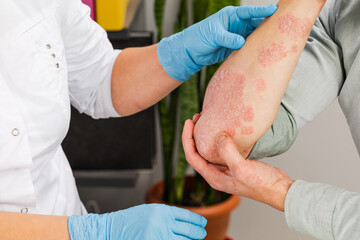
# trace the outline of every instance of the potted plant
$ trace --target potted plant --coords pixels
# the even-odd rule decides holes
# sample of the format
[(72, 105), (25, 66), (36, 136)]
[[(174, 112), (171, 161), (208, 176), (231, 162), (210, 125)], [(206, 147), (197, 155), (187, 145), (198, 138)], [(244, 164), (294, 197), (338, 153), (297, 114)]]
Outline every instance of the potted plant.
[[(192, 176), (185, 176), (189, 166), (185, 157), (180, 138), (180, 133), (184, 122), (195, 114), (201, 112), (201, 108), (207, 84), (219, 66), (219, 64), (203, 68), (201, 72), (193, 76), (190, 80), (183, 84), (159, 103), (160, 116), (162, 135), (164, 168), (164, 180), (151, 186), (147, 193), (146, 199), (148, 203), (164, 203), (179, 206), (190, 210), (204, 216), (208, 219), (208, 224), (206, 228), (208, 235), (205, 240), (219, 240), (226, 239), (226, 234), (230, 217), (230, 212), (238, 206), (240, 199), (238, 196), (234, 196), (219, 192), (211, 188), (199, 174)], [(176, 31), (181, 31), (192, 23), (188, 19), (192, 19), (197, 22), (214, 13), (226, 6), (239, 4), (239, 0), (181, 0), (177, 23), (175, 27)], [(164, 8), (166, 0), (155, 0), (155, 15), (159, 33), (159, 40), (162, 36), (162, 27)], [(188, 11), (188, 4), (192, 4), (193, 13)]]

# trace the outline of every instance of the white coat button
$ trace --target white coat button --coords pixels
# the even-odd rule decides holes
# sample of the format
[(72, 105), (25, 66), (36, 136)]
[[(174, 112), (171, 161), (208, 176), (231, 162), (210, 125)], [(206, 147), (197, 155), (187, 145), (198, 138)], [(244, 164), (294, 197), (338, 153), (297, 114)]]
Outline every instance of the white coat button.
[(56, 58), (56, 54), (55, 56), (54, 52), (51, 56), (54, 58)]
[(56, 63), (56, 67), (59, 68), (60, 68), (60, 64), (58, 63)]
[(25, 214), (28, 213), (28, 208), (22, 208), (20, 212)]
[(45, 46), (49, 49), (51, 49), (51, 45), (49, 44), (48, 44)]
[(14, 136), (18, 136), (20, 133), (18, 129), (16, 128), (15, 127), (12, 131), (12, 135)]

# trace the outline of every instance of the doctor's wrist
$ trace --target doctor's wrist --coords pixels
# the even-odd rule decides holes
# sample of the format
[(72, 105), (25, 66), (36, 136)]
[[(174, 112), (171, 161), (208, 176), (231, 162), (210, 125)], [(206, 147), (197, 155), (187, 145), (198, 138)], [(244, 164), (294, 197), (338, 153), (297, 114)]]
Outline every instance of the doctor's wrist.
[(108, 223), (108, 219), (109, 213), (104, 214), (90, 214), (79, 216), (75, 215), (68, 217), (68, 229), (71, 240), (94, 239), (102, 240), (103, 239), (107, 239), (108, 231), (107, 227)]
[(190, 55), (184, 44), (184, 31), (178, 33), (168, 37), (161, 40), (158, 45), (157, 50), (159, 60), (164, 69), (169, 76), (177, 80), (182, 82), (186, 81), (192, 77), (196, 73), (201, 70), (203, 66), (196, 64)]

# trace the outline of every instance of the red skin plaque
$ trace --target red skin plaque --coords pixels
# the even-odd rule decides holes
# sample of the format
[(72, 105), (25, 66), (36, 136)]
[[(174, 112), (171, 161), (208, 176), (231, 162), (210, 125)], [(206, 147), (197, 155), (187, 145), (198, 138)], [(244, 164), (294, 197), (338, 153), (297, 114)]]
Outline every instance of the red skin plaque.
[(284, 44), (285, 43), (272, 43), (272, 46), (269, 48), (262, 47), (259, 51), (258, 61), (264, 68), (287, 57), (289, 54), (298, 52), (297, 51), (297, 47), (295, 44), (291, 49), (287, 49)]
[(312, 24), (310, 20), (306, 19), (302, 19), (296, 18), (293, 14), (289, 13), (279, 18), (278, 28), (280, 29), (281, 33), (288, 35), (292, 40), (296, 41), (303, 38), (307, 37), (310, 32), (312, 28)]
[[(255, 90), (256, 94), (263, 100), (263, 96), (266, 92), (269, 82), (260, 77), (250, 79), (246, 74), (238, 69), (228, 67), (217, 71), (210, 82), (207, 89), (204, 101), (203, 110), (194, 130), (194, 137), (197, 150), (201, 156), (211, 162), (216, 163), (220, 160), (217, 152), (216, 143), (216, 137), (221, 133), (227, 133), (233, 138), (237, 132), (244, 137), (255, 134), (254, 121), (256, 118), (253, 103), (248, 101), (245, 96), (250, 91)], [(298, 46), (296, 42), (301, 39), (306, 37), (312, 29), (312, 25), (310, 20), (295, 17), (292, 13), (289, 13), (278, 18), (277, 26), (281, 34), (288, 38), (287, 42), (283, 41), (269, 43), (269, 45), (260, 47), (258, 51), (257, 61), (264, 69), (298, 52)], [(251, 89), (253, 85), (255, 89)]]
[(247, 87), (247, 80), (245, 75), (237, 70), (227, 68), (217, 72), (209, 84), (204, 101), (203, 110), (200, 118), (195, 129), (195, 139), (197, 148), (200, 154), (206, 159), (210, 161), (215, 160), (219, 158), (216, 148), (215, 137), (222, 132), (225, 132), (231, 136), (235, 135), (235, 129), (240, 128), (240, 133), (243, 135), (250, 135), (254, 133), (254, 129), (252, 123), (255, 118), (253, 106), (246, 102), (244, 95), (245, 88)]

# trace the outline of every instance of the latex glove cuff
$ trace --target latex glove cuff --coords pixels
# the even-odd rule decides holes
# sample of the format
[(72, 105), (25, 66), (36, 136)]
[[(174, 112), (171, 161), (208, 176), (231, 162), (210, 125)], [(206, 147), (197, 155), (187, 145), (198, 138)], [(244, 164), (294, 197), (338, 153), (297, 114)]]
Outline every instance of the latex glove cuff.
[(169, 76), (179, 81), (185, 81), (191, 78), (196, 72), (200, 71), (203, 66), (196, 64), (188, 51), (185, 46), (184, 42), (185, 40), (184, 35), (184, 31), (183, 31), (163, 39), (159, 43), (157, 49), (158, 57), (161, 64)]
[(107, 233), (108, 213), (100, 215), (96, 214), (89, 214), (81, 216), (74, 215), (68, 218), (68, 229), (71, 240), (95, 239), (101, 240), (107, 238)]

